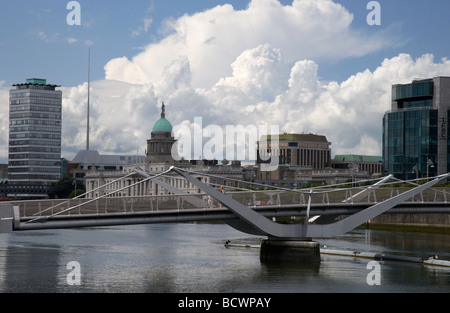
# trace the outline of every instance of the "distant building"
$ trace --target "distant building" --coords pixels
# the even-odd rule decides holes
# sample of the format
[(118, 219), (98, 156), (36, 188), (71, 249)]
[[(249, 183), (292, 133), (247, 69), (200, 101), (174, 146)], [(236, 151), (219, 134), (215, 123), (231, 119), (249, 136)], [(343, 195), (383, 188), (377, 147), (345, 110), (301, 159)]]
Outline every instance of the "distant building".
[(166, 119), (165, 110), (165, 105), (163, 102), (161, 112), (161, 118), (155, 122), (151, 134), (151, 138), (147, 142), (147, 150), (146, 157), (148, 163), (174, 163), (175, 161), (172, 155), (172, 150), (177, 150), (172, 148), (176, 142), (175, 138), (173, 137), (172, 130), (172, 124)]
[(62, 92), (55, 89), (60, 86), (47, 84), (45, 79), (32, 78), (23, 83), (14, 85), (15, 89), (10, 90), (9, 137), (8, 176), (8, 184), (26, 186), (25, 188), (15, 191), (13, 197), (41, 197), (46, 196), (48, 186), (53, 182), (59, 181), (61, 174)]
[(383, 120), (383, 174), (391, 174), (400, 179), (413, 179), (417, 177), (433, 176), (446, 173), (450, 170), (449, 145), (448, 134), (450, 130), (448, 121), (450, 113), (450, 77), (435, 77), (437, 78), (416, 80), (408, 84), (392, 86), (392, 95), (391, 110), (385, 113)]
[(141, 165), (145, 164), (145, 156), (139, 155), (101, 155), (98, 151), (94, 150), (80, 150), (74, 158), (68, 165), (68, 175), (73, 178), (79, 179), (83, 179), (88, 171), (94, 168), (109, 171), (121, 171), (125, 166), (132, 165)]
[(278, 145), (272, 145), (272, 135), (263, 136), (257, 144), (257, 165), (270, 161), (275, 157), (278, 161), (278, 168), (273, 171), (258, 171), (257, 176), (257, 182), (278, 185), (282, 184), (286, 186), (298, 185), (300, 181), (310, 181), (312, 170), (322, 170), (331, 167), (331, 152), (330, 143), (325, 136), (312, 134), (282, 134), (278, 136)]
[(278, 158), (278, 164), (282, 165), (299, 166), (314, 169), (321, 169), (330, 167), (331, 157), (331, 152), (330, 143), (325, 136), (312, 134), (282, 134), (278, 136), (278, 147), (276, 148), (272, 147), (271, 143), (272, 135), (263, 136), (257, 144), (257, 163), (264, 163), (262, 161), (273, 157)]
[[(120, 179), (133, 171), (133, 169), (138, 168), (153, 175), (158, 174), (169, 169), (172, 165), (197, 172), (190, 174), (205, 182), (217, 187), (224, 186), (231, 189), (243, 185), (239, 182), (226, 179), (243, 180), (244, 173), (240, 162), (234, 161), (229, 164), (225, 159), (220, 166), (216, 160), (188, 160), (175, 161), (172, 155), (172, 150), (176, 151), (176, 148), (172, 149), (176, 144), (176, 140), (173, 136), (171, 123), (165, 117), (165, 106), (163, 103), (160, 117), (153, 126), (150, 139), (147, 140), (147, 150), (145, 158), (139, 157), (138, 162), (118, 165), (117, 159), (109, 163), (113, 166), (106, 166), (106, 159), (102, 162), (102, 166), (86, 166), (84, 181), (88, 199), (108, 194), (112, 197), (143, 196), (154, 195), (165, 195), (169, 193), (165, 188), (151, 181), (147, 181), (133, 186), (144, 179), (141, 175), (136, 174), (129, 176), (125, 179)], [(157, 179), (189, 194), (197, 194), (203, 191), (177, 174), (172, 172)], [(95, 163), (95, 159), (100, 155), (84, 151), (79, 154), (72, 162), (79, 162), (83, 164)], [(253, 175), (247, 173), (250, 180)], [(85, 158), (92, 161), (81, 161)]]
[(346, 170), (362, 172), (367, 173), (368, 176), (377, 175), (381, 175), (382, 171), (382, 163), (383, 159), (382, 156), (355, 155), (352, 154), (348, 155), (337, 155), (333, 158), (332, 163), (332, 168)]

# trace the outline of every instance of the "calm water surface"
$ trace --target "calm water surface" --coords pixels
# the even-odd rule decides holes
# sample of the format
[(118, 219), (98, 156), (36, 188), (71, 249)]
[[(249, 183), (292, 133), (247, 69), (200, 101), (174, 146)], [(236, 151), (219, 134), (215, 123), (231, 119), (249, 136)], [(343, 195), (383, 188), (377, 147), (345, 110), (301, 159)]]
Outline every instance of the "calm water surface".
[[(260, 237), (245, 235), (223, 224), (162, 224), (151, 225), (65, 230), (53, 230), (20, 232), (0, 235), (0, 292), (149, 292), (154, 293), (165, 292), (219, 292), (273, 292), (277, 293), (310, 292), (450, 292), (450, 268), (431, 267), (412, 263), (389, 261), (381, 261), (381, 286), (368, 286), (366, 279), (372, 269), (367, 269), (368, 259), (323, 255), (320, 265), (314, 266), (281, 264), (275, 265), (260, 264), (258, 248), (232, 247), (227, 249), (223, 243), (228, 239), (237, 244), (258, 246)], [(440, 259), (450, 260), (450, 235), (363, 230), (356, 230), (344, 236), (320, 240), (321, 245), (333, 249), (365, 251), (423, 257), (438, 255)], [(66, 279), (71, 270), (66, 267), (71, 260), (80, 263), (81, 286), (70, 286)]]

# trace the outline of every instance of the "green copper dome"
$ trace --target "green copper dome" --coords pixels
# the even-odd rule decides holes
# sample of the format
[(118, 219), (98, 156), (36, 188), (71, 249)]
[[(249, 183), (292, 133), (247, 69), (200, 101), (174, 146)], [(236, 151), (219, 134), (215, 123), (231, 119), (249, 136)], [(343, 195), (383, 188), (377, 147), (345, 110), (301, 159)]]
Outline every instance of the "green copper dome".
[(165, 118), (161, 118), (155, 123), (153, 127), (153, 131), (164, 132), (172, 132), (173, 127), (172, 126), (170, 122)]
[(173, 126), (172, 128), (172, 124), (165, 118), (165, 105), (163, 101), (162, 105), (161, 114), (161, 118), (154, 124), (153, 131), (160, 132), (172, 132)]

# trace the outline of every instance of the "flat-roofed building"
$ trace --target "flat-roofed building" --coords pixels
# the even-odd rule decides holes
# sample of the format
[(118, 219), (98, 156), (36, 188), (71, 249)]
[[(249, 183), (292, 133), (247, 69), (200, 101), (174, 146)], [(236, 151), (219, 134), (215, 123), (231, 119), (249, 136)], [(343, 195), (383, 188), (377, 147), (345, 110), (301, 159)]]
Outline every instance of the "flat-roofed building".
[[(62, 92), (55, 89), (60, 86), (50, 84), (44, 79), (31, 78), (22, 83), (13, 85), (15, 89), (10, 90), (9, 117), (9, 131), (8, 180), (9, 184), (44, 187), (58, 181), (61, 176), (61, 145), (62, 123)], [(14, 196), (27, 197), (40, 197), (45, 196), (46, 188), (37, 188), (43, 193), (16, 192)]]
[(276, 147), (272, 145), (271, 140), (276, 138), (271, 135), (263, 136), (257, 144), (257, 149), (258, 163), (263, 163), (271, 157), (278, 158), (278, 164), (282, 165), (299, 166), (314, 169), (323, 169), (331, 166), (331, 143), (327, 140), (326, 136), (311, 134), (283, 134), (277, 135), (278, 139), (278, 146)]
[(360, 172), (366, 172), (369, 176), (376, 175), (381, 175), (382, 171), (382, 163), (383, 159), (382, 156), (358, 155), (349, 154), (347, 155), (337, 155), (333, 158), (332, 163), (332, 168), (346, 170), (354, 170)]
[(417, 79), (408, 84), (392, 85), (392, 95), (391, 110), (385, 113), (383, 120), (383, 158), (384, 174), (391, 174), (400, 179), (413, 179), (417, 177), (433, 176), (448, 173), (450, 161), (449, 155), (450, 149), (449, 133), (450, 129), (448, 120), (450, 116), (450, 77), (437, 77), (429, 79)]
[(300, 181), (306, 181), (310, 180), (312, 171), (319, 170), (323, 170), (331, 167), (331, 143), (327, 140), (326, 136), (311, 134), (282, 134), (278, 135), (270, 135), (262, 136), (260, 141), (257, 144), (257, 166), (266, 163), (276, 164), (272, 158), (278, 161), (276, 169), (271, 171), (258, 170), (256, 182), (272, 185), (298, 186)]

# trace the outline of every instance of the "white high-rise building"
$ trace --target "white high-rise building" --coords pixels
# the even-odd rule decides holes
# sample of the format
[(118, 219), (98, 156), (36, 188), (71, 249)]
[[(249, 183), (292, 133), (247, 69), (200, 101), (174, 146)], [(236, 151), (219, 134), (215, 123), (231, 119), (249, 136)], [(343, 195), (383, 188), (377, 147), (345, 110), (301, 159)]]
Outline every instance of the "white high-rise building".
[(33, 185), (49, 185), (53, 182), (59, 181), (61, 174), (61, 151), (62, 117), (62, 92), (55, 89), (60, 86), (47, 84), (45, 79), (32, 78), (23, 83), (13, 85), (15, 89), (10, 90), (9, 137), (9, 148), (8, 179), (10, 184)]

